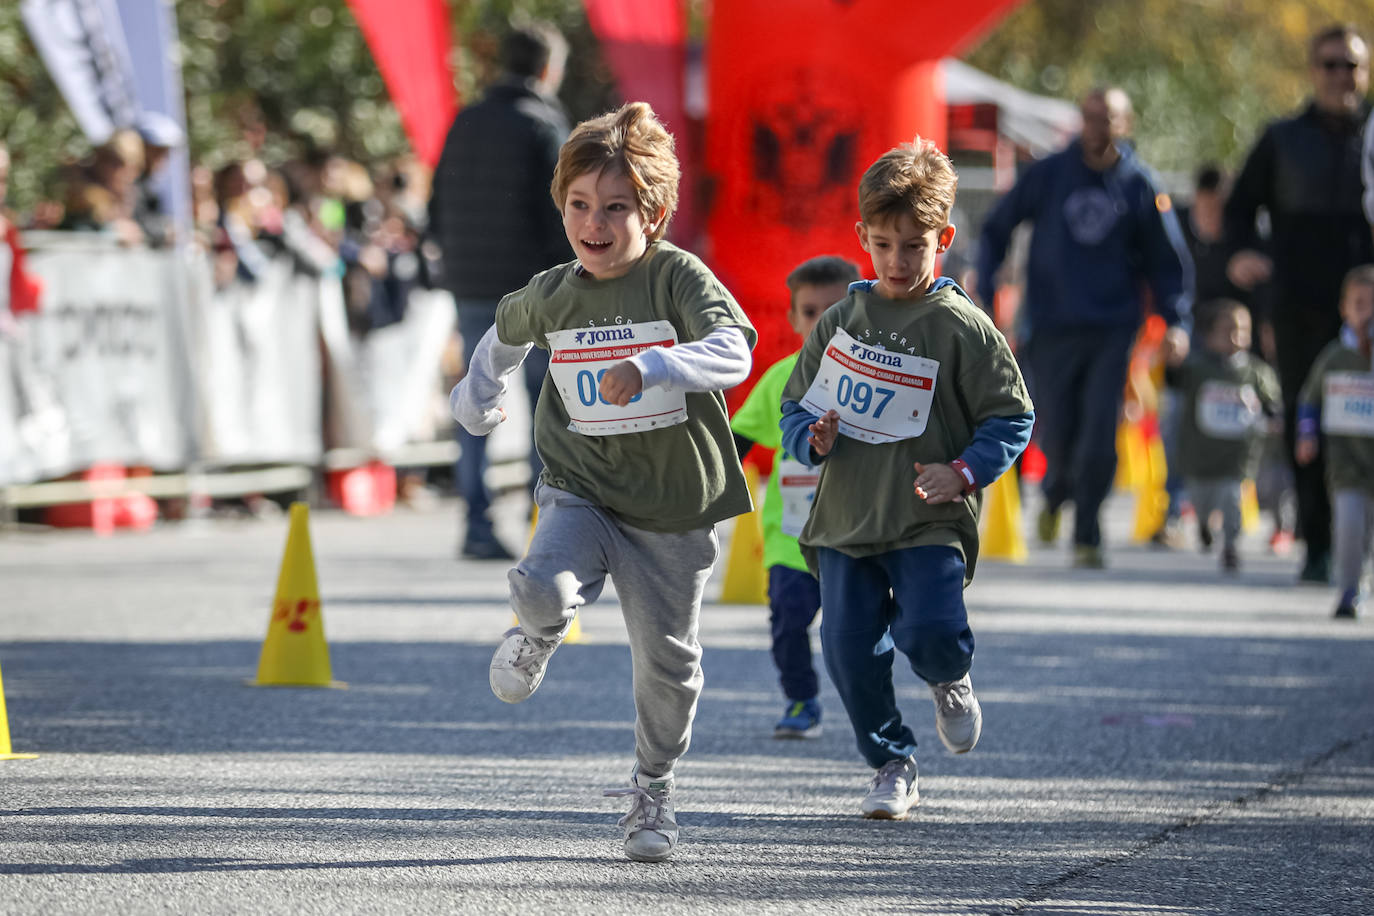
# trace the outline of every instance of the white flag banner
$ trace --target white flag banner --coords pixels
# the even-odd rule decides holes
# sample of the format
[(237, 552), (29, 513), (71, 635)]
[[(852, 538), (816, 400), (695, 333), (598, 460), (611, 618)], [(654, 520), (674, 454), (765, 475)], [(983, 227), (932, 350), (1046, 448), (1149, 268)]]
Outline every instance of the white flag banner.
[(138, 110), (132, 64), (115, 0), (24, 0), (21, 13), (32, 40), (86, 136), (95, 146), (104, 143), (116, 130), (134, 124)]

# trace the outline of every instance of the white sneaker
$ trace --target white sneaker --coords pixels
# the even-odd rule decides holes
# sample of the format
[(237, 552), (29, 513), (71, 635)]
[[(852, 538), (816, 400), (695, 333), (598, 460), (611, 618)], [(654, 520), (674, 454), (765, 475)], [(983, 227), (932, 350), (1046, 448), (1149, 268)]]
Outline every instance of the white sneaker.
[(878, 769), (872, 780), (870, 790), (860, 805), (864, 818), (900, 820), (905, 818), (910, 808), (919, 802), (917, 783), (918, 769), (914, 756), (888, 762)]
[(502, 701), (513, 704), (524, 701), (534, 693), (543, 679), (548, 660), (561, 642), (561, 639), (545, 640), (526, 635), (519, 626), (506, 631), (503, 642), (494, 653), (489, 670), (489, 681), (493, 694)]
[(650, 777), (637, 773), (633, 774), (630, 787), (605, 789), (603, 795), (611, 797), (633, 797), (633, 802), (628, 813), (618, 821), (618, 825), (625, 828), (624, 850), (629, 859), (644, 862), (658, 862), (668, 859), (677, 843), (679, 832), (671, 799), (674, 782), (674, 776)]
[(977, 743), (981, 734), (982, 718), (980, 705), (972, 690), (970, 678), (967, 673), (957, 681), (930, 685), (936, 708), (936, 719), (937, 731), (942, 742), (952, 753), (961, 754), (970, 751)]

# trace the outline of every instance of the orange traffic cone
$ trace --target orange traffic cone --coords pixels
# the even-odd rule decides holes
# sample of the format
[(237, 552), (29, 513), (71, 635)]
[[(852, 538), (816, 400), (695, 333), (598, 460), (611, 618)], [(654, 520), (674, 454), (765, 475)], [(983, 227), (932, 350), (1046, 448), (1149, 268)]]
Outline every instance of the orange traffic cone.
[(754, 508), (749, 514), (741, 515), (736, 518), (719, 601), (729, 604), (767, 604), (767, 579), (763, 564), (763, 543), (761, 521), (761, 504), (757, 497), (759, 474), (755, 465), (746, 464), (744, 468), (750, 492), (754, 497)]
[[(579, 617), (575, 615), (563, 639), (564, 644), (574, 644), (583, 642), (584, 638)], [(526, 547), (527, 553), (529, 547), (533, 540), (538, 521), (538, 504), (532, 506), (530, 527)], [(514, 625), (519, 625), (518, 617), (513, 616)]]
[(8, 725), (7, 712), (5, 705), (2, 674), (0, 677), (0, 760), (34, 759), (39, 755), (33, 754), (19, 754), (13, 753)]
[(309, 529), (309, 512), (307, 503), (297, 502), (291, 505), (289, 531), (267, 634), (262, 648), (256, 680), (248, 682), (254, 686), (290, 686), (345, 687), (344, 683), (333, 680), (325, 636)]
[(1021, 530), (1021, 513), (1017, 472), (1014, 466), (986, 488), (982, 513), (983, 530), (979, 552), (982, 558), (1021, 564), (1028, 560), (1028, 551)]

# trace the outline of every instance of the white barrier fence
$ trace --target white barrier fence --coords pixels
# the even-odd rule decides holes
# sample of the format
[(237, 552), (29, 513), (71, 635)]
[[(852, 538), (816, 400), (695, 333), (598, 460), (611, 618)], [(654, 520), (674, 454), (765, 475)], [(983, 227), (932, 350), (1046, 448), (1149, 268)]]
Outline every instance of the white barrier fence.
[[(285, 259), (274, 262), (259, 282), (214, 290), (209, 261), (202, 255), (112, 247), (85, 237), (54, 237), (33, 250), (29, 264), (46, 285), (41, 311), (16, 317), (14, 333), (0, 333), (0, 503), (32, 504), (50, 500), (33, 495), (46, 486), (53, 502), (70, 500), (51, 485), (24, 486), (67, 475), (100, 463), (145, 466), (159, 472), (202, 472), (206, 469), (270, 465), (317, 469), (377, 457), (405, 463), (408, 452), (421, 457), (415, 464), (452, 460), (456, 453), (444, 417), (440, 357), (454, 331), (455, 311), (447, 293), (421, 292), (411, 297), (404, 321), (359, 338), (349, 334), (339, 279), (304, 275)], [(165, 481), (136, 487), (160, 495), (179, 486)]]

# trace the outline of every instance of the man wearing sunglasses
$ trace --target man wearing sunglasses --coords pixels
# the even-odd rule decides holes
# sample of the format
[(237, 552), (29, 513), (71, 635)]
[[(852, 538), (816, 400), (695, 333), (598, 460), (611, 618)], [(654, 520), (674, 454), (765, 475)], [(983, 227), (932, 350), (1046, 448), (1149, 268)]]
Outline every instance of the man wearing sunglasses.
[[(1311, 102), (1295, 116), (1269, 124), (1251, 151), (1234, 186), (1225, 210), (1229, 279), (1244, 290), (1273, 279), (1271, 313), (1260, 317), (1272, 326), (1277, 370), (1283, 387), (1286, 452), (1292, 463), (1298, 392), (1318, 353), (1341, 329), (1338, 305), (1342, 277), (1354, 266), (1374, 262), (1374, 239), (1362, 208), (1361, 161), (1363, 128), (1368, 116), (1369, 49), (1365, 38), (1351, 26), (1338, 24), (1319, 31), (1309, 43), (1309, 72), (1313, 87)], [(1330, 575), (1331, 517), (1321, 460), (1294, 469), (1298, 502), (1300, 533), (1307, 543), (1301, 580), (1326, 583)], [(1267, 211), (1269, 224), (1268, 255), (1263, 255), (1256, 216), (1261, 209)]]

